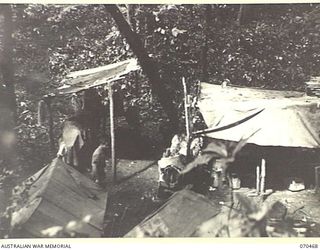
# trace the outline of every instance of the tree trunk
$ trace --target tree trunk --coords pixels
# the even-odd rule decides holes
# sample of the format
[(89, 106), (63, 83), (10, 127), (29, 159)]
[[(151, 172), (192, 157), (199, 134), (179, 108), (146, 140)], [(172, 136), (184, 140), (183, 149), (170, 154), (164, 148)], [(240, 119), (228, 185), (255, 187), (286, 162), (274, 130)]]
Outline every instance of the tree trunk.
[(2, 6), (3, 24), (3, 48), (1, 62), (1, 67), (2, 79), (5, 86), (4, 88), (1, 88), (1, 96), (0, 105), (8, 109), (12, 112), (13, 116), (14, 122), (16, 122), (16, 116), (17, 118), (16, 109), (16, 100), (14, 84), (14, 79), (13, 58), (12, 60), (13, 54), (13, 49), (12, 45), (13, 43), (12, 34), (13, 30), (12, 11), (11, 7), (8, 3)]
[(132, 28), (133, 31), (136, 32), (137, 32), (137, 24), (135, 16), (136, 14), (136, 9), (137, 5), (133, 4), (127, 6), (129, 6), (128, 14), (129, 13), (130, 20), (130, 24)]
[(159, 101), (167, 115), (170, 121), (173, 131), (176, 132), (178, 128), (178, 118), (177, 111), (173, 103), (172, 95), (167, 91), (166, 87), (162, 82), (156, 63), (150, 58), (139, 37), (131, 28), (116, 5), (105, 5), (107, 10), (111, 15), (115, 21), (121, 33), (126, 39), (132, 50), (137, 57), (141, 67), (145, 74), (148, 78), (150, 82), (153, 93), (158, 96)]
[(131, 13), (130, 8), (131, 10), (131, 5), (130, 4), (126, 4), (126, 11), (127, 9), (126, 14), (127, 21), (130, 27), (132, 28), (131, 17)]
[(13, 49), (12, 45), (13, 41), (12, 36), (13, 27), (12, 14), (12, 10), (10, 4), (2, 4), (0, 11), (0, 26), (1, 32), (0, 37), (2, 38), (0, 42), (0, 54), (0, 95), (0, 169), (5, 169), (15, 170), (19, 165), (18, 157), (17, 157), (15, 149), (16, 143), (16, 135), (14, 129), (16, 121), (16, 103), (14, 85), (14, 79), (13, 62), (12, 58), (13, 54)]
[(249, 14), (250, 12), (249, 7), (251, 7), (245, 4), (241, 4), (239, 8), (239, 10), (237, 18), (237, 25), (239, 26), (245, 24), (247, 24), (251, 18), (251, 14)]
[[(127, 4), (127, 21), (131, 28), (133, 32), (137, 33), (137, 24), (135, 16), (136, 12), (136, 6), (138, 5), (132, 4)], [(138, 72), (134, 71), (136, 72), (133, 72), (134, 78), (134, 87), (133, 92), (137, 97), (139, 93), (139, 87)]]
[(204, 36), (204, 40), (205, 38), (204, 44), (202, 47), (202, 58), (201, 62), (202, 68), (202, 75), (201, 79), (203, 82), (207, 82), (209, 81), (208, 66), (208, 43), (210, 27), (210, 22), (211, 18), (210, 18), (212, 10), (212, 9), (211, 5), (207, 4), (205, 8), (205, 19)]

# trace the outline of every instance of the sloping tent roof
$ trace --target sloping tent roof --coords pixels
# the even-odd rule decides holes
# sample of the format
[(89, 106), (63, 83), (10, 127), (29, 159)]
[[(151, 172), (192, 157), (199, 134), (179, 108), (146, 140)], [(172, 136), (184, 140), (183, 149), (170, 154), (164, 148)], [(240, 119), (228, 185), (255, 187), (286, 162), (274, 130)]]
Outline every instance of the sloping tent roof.
[(168, 201), (152, 214), (145, 219), (124, 236), (127, 237), (190, 237), (196, 230), (198, 226), (220, 212), (221, 206), (211, 201), (203, 195), (194, 192), (190, 190), (182, 190), (173, 194)]
[(12, 224), (15, 228), (20, 227), (19, 234), (23, 237), (44, 237), (42, 231), (54, 226), (60, 226), (64, 227), (69, 221), (80, 221), (86, 216), (91, 216), (89, 223), (80, 228), (77, 232), (93, 237), (99, 237), (102, 235), (104, 214), (106, 209), (107, 193), (101, 189), (91, 180), (73, 168), (67, 165), (57, 157), (48, 165), (26, 180), (25, 182), (33, 182), (28, 192), (28, 200), (22, 208), (13, 213)]
[(260, 111), (262, 111), (252, 118), (238, 125), (228, 129), (216, 132), (206, 134), (207, 137), (232, 141), (238, 141), (242, 138), (246, 138), (253, 134), (253, 136), (247, 142), (263, 146), (273, 146), (294, 147), (317, 148), (320, 146), (320, 140), (319, 136), (320, 130), (320, 99), (314, 97), (310, 97), (301, 92), (287, 91), (278, 91), (238, 87), (229, 86), (225, 87), (206, 83), (201, 83), (201, 88), (199, 101), (198, 105), (203, 116), (206, 124), (210, 128), (222, 127), (241, 120)]
[(67, 75), (67, 78), (63, 80), (64, 85), (58, 88), (56, 94), (61, 95), (74, 93), (104, 84), (108, 82), (117, 81), (115, 80), (121, 79), (121, 77), (133, 71), (140, 69), (136, 59), (131, 58), (124, 61), (103, 66), (91, 69), (84, 70), (73, 72)]

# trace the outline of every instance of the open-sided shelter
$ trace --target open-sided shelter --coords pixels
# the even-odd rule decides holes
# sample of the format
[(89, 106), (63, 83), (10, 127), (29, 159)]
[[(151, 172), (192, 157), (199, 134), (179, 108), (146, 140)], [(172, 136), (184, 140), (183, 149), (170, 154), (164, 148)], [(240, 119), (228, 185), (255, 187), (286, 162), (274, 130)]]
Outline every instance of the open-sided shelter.
[[(114, 111), (113, 88), (113, 83), (118, 80), (123, 78), (127, 74), (134, 71), (141, 69), (136, 59), (132, 58), (126, 60), (95, 68), (72, 72), (63, 80), (63, 86), (58, 88), (50, 94), (46, 96), (46, 98), (50, 97), (61, 96), (69, 94), (77, 93), (83, 91), (99, 86), (106, 85), (108, 89), (109, 101), (110, 123), (111, 145), (111, 150), (112, 166), (114, 174), (114, 179), (116, 179), (115, 145), (114, 126)], [(53, 134), (52, 133), (52, 117), (51, 120), (51, 125), (49, 125), (49, 134)], [(52, 135), (49, 137), (52, 138)], [(50, 107), (50, 101), (49, 104)]]

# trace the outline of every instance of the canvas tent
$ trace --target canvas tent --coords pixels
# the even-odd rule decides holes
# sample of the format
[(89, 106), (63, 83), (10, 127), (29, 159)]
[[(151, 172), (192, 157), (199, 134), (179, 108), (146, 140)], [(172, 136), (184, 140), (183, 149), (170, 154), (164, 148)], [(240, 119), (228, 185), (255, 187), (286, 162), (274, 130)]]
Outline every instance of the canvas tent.
[[(261, 89), (239, 87), (229, 86), (225, 87), (201, 82), (200, 87), (199, 108), (209, 129), (228, 127), (230, 128), (211, 133), (205, 133), (205, 135), (212, 138), (233, 141), (238, 141), (242, 138), (246, 138), (253, 134), (248, 143), (265, 146), (299, 147), (310, 148), (318, 148), (320, 145), (320, 98), (307, 96), (302, 92), (265, 90)], [(253, 117), (249, 119), (245, 118)]]
[(73, 168), (67, 165), (57, 157), (51, 163), (29, 178), (24, 182), (27, 193), (27, 200), (21, 208), (13, 213), (11, 225), (15, 228), (18, 228), (17, 233), (22, 237), (44, 237), (43, 231), (51, 227), (56, 226), (64, 227), (71, 221), (81, 221), (86, 215), (90, 217), (89, 223), (78, 229), (76, 232), (89, 237), (100, 237), (103, 232), (103, 222), (107, 199), (107, 193), (96, 185), (94, 182)]
[(168, 201), (152, 214), (146, 218), (129, 232), (124, 237), (190, 237), (196, 230), (198, 226), (219, 213), (221, 209), (221, 205), (215, 203), (204, 196), (190, 190), (184, 189), (173, 194)]

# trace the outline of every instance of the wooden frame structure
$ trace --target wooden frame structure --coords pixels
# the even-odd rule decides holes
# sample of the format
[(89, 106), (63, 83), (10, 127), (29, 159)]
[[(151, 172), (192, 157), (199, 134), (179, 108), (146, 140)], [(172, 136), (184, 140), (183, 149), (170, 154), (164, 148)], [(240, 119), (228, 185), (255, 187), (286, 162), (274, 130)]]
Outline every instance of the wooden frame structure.
[[(137, 60), (132, 58), (120, 62), (107, 65), (96, 68), (72, 72), (66, 76), (68, 77), (63, 81), (64, 85), (58, 88), (54, 93), (44, 96), (44, 98), (49, 108), (50, 106), (50, 102), (52, 97), (76, 93), (92, 88), (107, 84), (108, 93), (109, 101), (110, 123), (111, 147), (111, 158), (113, 177), (113, 181), (116, 182), (117, 180), (116, 162), (115, 141), (115, 130), (114, 109), (113, 86), (114, 82), (118, 80), (123, 79), (123, 76), (129, 73), (141, 69), (137, 62)], [(52, 123), (52, 115), (49, 111), (49, 133), (51, 148), (54, 144), (53, 140)]]

